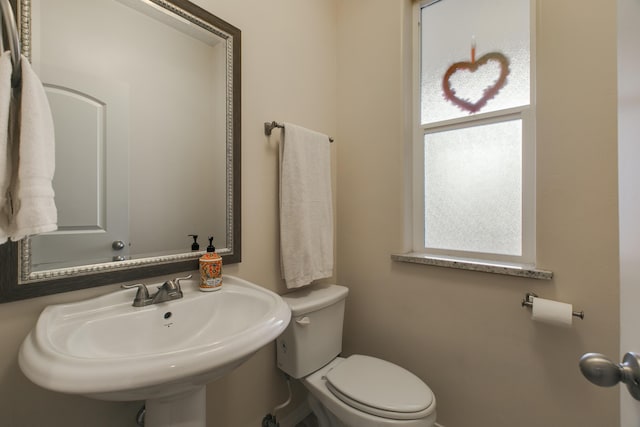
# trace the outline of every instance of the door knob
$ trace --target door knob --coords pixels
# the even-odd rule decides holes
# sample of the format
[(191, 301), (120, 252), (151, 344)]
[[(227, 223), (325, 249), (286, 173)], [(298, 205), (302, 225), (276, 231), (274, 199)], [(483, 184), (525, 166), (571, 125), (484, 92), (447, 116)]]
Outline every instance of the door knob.
[(602, 354), (596, 353), (586, 353), (580, 359), (579, 366), (582, 373), (589, 381), (599, 386), (606, 387), (610, 387), (615, 385), (619, 382), (625, 383), (630, 393), (636, 400), (640, 400), (640, 354), (631, 352), (624, 354), (623, 363), (616, 364)]
[(117, 241), (113, 241), (112, 246), (113, 249), (116, 250), (120, 250), (124, 249), (125, 245), (125, 243), (121, 240), (115, 240)]

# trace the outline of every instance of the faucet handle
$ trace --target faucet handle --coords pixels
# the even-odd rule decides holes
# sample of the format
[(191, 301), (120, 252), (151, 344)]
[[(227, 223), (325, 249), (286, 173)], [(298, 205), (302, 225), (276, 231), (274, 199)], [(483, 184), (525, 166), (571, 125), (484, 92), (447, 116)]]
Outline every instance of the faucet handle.
[(137, 288), (137, 292), (134, 301), (133, 305), (139, 304), (150, 298), (149, 293), (147, 288), (145, 284), (140, 283), (136, 284), (125, 284), (121, 285), (122, 288), (127, 289)]
[(171, 293), (171, 292), (182, 293), (182, 289), (180, 287), (180, 281), (183, 280), (191, 279), (191, 273), (190, 275), (183, 277), (178, 277), (172, 280), (165, 281), (163, 286)]
[(181, 289), (181, 287), (179, 282), (182, 280), (187, 280), (192, 278), (192, 275), (190, 274), (187, 276), (183, 277), (174, 279), (174, 281), (173, 281), (179, 292)]

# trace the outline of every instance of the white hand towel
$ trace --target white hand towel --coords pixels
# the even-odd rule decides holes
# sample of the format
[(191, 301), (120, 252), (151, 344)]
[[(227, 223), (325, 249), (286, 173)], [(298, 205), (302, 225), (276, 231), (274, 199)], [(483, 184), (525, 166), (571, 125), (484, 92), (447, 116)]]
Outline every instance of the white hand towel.
[(280, 144), (280, 226), (282, 273), (288, 288), (295, 288), (309, 284), (315, 280), (332, 276), (333, 272), (333, 211), (332, 206), (330, 149), (328, 136), (285, 122), (284, 136)]
[(19, 157), (12, 184), (13, 218), (10, 226), (11, 232), (10, 237), (14, 242), (26, 236), (56, 230), (57, 226), (57, 211), (54, 200), (54, 193), (52, 183), (55, 167), (55, 144), (53, 119), (46, 94), (40, 81), (26, 58), (22, 57), (21, 63), (22, 79), (18, 153)]
[(9, 129), (9, 113), (11, 102), (11, 77), (12, 71), (11, 54), (9, 50), (0, 54), (0, 244), (6, 242), (9, 236), (10, 210), (10, 202), (7, 196), (11, 179), (12, 169), (11, 164), (10, 147), (8, 135)]

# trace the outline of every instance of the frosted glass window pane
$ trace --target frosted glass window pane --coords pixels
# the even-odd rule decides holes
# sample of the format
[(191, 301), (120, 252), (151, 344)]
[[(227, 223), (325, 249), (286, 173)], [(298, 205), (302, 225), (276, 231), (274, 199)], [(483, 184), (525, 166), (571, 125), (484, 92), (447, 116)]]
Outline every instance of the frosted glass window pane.
[(520, 119), (498, 123), (426, 134), (424, 138), (425, 184), (425, 247), (430, 248), (520, 256), (522, 252), (522, 124)]
[[(471, 45), (474, 38), (476, 45), (476, 60), (488, 52), (500, 52), (510, 60), (510, 70), (506, 84), (478, 113), (483, 113), (530, 104), (530, 0), (446, 0), (421, 8), (421, 123), (427, 124), (443, 120), (469, 116), (470, 112), (462, 110), (444, 97), (442, 81), (447, 70), (453, 63), (471, 61)], [(475, 72), (459, 71), (453, 74), (450, 81), (457, 97), (475, 102), (481, 98), (485, 89), (497, 80), (499, 67), (493, 60)]]

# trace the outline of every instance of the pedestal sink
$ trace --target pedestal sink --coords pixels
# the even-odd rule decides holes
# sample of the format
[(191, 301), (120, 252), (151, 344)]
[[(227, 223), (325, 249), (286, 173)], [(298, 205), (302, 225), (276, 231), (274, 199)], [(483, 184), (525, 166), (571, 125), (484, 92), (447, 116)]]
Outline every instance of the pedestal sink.
[(123, 290), (80, 302), (48, 306), (41, 314), (34, 329), (28, 335), (20, 348), (19, 363), (24, 374), (33, 382), (47, 389), (64, 393), (79, 394), (98, 399), (123, 401), (146, 400), (146, 427), (205, 427), (205, 385), (227, 373), (245, 361), (259, 349), (276, 338), (287, 327), (291, 315), (288, 306), (277, 294), (234, 276), (225, 276), (222, 289), (215, 292), (199, 292), (196, 280), (182, 281), (183, 298), (143, 307), (132, 307), (136, 289)]

